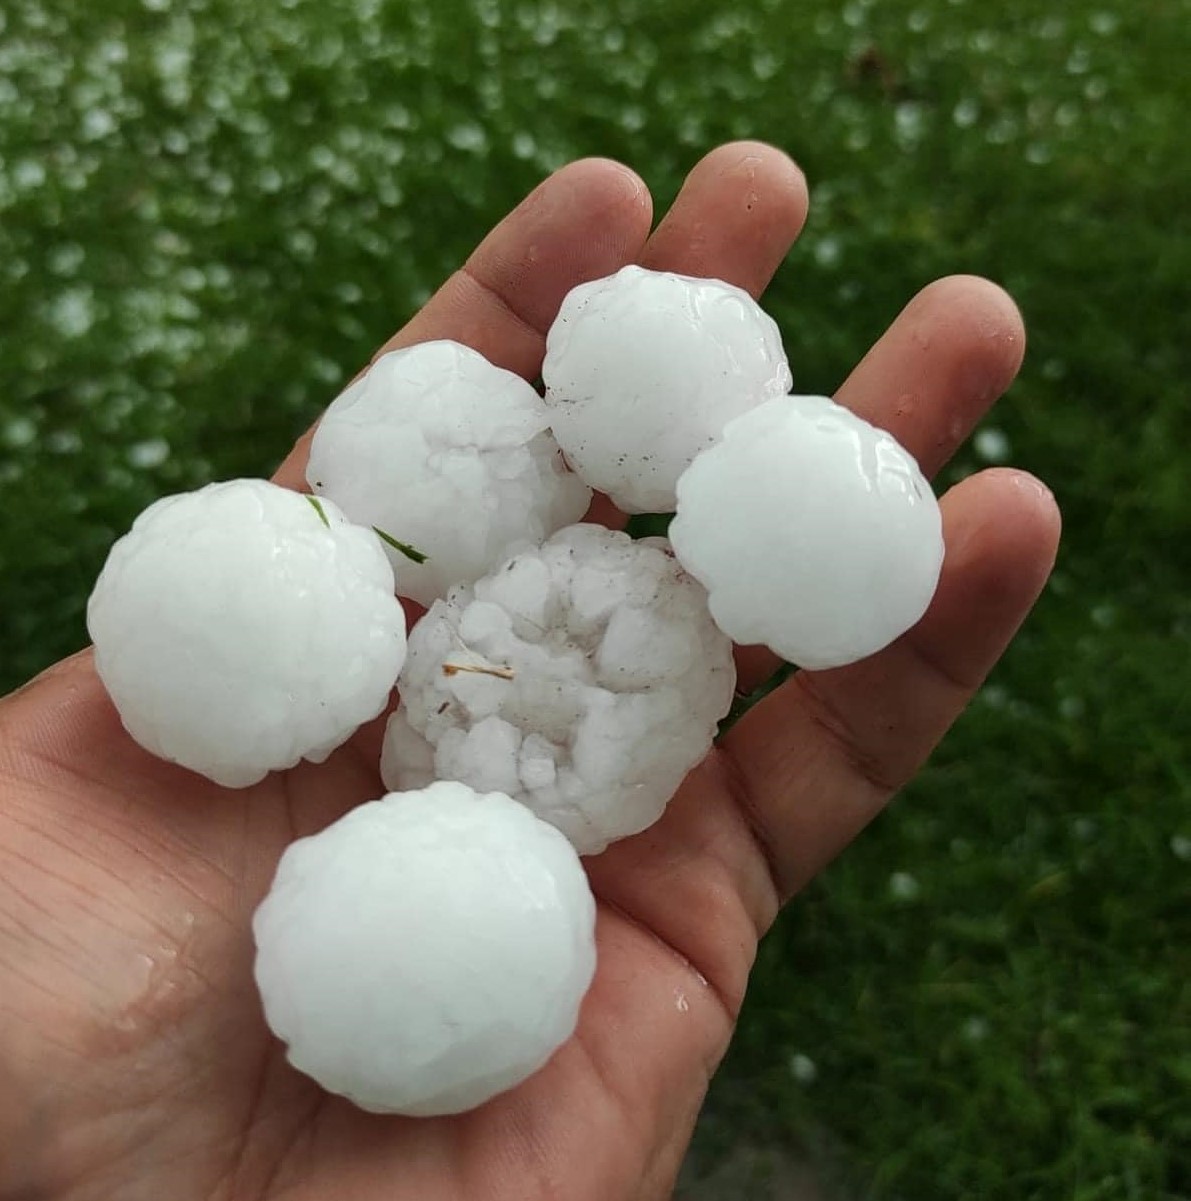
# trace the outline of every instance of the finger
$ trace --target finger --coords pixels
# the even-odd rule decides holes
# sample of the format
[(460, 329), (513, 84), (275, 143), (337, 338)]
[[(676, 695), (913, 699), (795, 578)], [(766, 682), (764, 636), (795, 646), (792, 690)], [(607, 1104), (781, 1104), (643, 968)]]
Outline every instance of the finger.
[(655, 826), (585, 862), (596, 895), (626, 912), (699, 970), (731, 1015), (738, 1011), (759, 937), (769, 927), (783, 900), (798, 890), (852, 839), (920, 765), (971, 697), (1030, 609), (1053, 564), (1059, 530), (1059, 515), (1049, 492), (1025, 473), (993, 469), (962, 482), (945, 497), (943, 507), (947, 554), (937, 595), (920, 625), (893, 645), (862, 663), (828, 672), (801, 672), (747, 713), (689, 777)]
[[(434, 339), (451, 339), (468, 345), (499, 366), (531, 379), (539, 373), (547, 330), (568, 290), (582, 282), (610, 274), (639, 256), (651, 226), (652, 208), (649, 192), (638, 176), (622, 165), (605, 159), (587, 159), (566, 166), (545, 180), (488, 235), (459, 271), (452, 275), (416, 316), (378, 350), (374, 357), (394, 349)], [(277, 483), (301, 488), (313, 430), (306, 432), (274, 476)]]
[(808, 206), (807, 185), (802, 171), (785, 153), (761, 142), (742, 141), (722, 145), (705, 156), (689, 173), (672, 207), (651, 236), (640, 259), (643, 267), (723, 280), (760, 297), (806, 222)]
[[(1011, 298), (998, 285), (974, 276), (952, 276), (933, 282), (916, 295), (842, 385), (834, 399), (871, 423), (891, 432), (915, 457), (929, 478), (946, 463), (991, 405), (1009, 387), (1020, 367), (1025, 345), (1025, 333), (1020, 314)], [(738, 686), (743, 694), (753, 691), (775, 671), (781, 661), (764, 647), (748, 647), (738, 652)]]
[(1060, 529), (1059, 512), (1049, 491), (1027, 474), (1000, 468), (975, 475), (953, 488), (942, 501), (946, 555), (938, 590), (926, 615), (914, 629), (883, 651), (859, 663), (832, 671), (800, 672), (755, 707), (725, 736), (721, 748), (730, 759), (759, 842), (764, 849), (780, 896), (790, 896), (812, 878), (877, 815), (892, 795), (915, 773), (982, 683), (1036, 600), (1053, 566)]
[(836, 395), (837, 401), (872, 423), (888, 431), (913, 454), (929, 479), (945, 464), (995, 400), (1007, 389), (1019, 370), (1025, 350), (1025, 332), (1020, 314), (1012, 299), (997, 285), (976, 276), (953, 276), (937, 280), (918, 293), (849, 376)]
[[(802, 171), (784, 152), (761, 142), (741, 141), (720, 146), (703, 157), (688, 175), (674, 203), (648, 241), (638, 261), (649, 269), (724, 280), (759, 298), (805, 224), (808, 206), (807, 185)], [(613, 528), (622, 527), (627, 519), (604, 497), (595, 499), (589, 518)]]

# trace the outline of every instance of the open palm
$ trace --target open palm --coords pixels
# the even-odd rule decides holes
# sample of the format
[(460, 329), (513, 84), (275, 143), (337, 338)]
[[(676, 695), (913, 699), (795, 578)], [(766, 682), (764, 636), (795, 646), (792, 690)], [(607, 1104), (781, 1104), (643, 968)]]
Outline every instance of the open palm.
[[(796, 675), (747, 714), (688, 780), (659, 825), (586, 863), (598, 901), (599, 968), (576, 1034), (533, 1079), (475, 1111), (455, 1118), (413, 1120), (367, 1115), (294, 1072), (265, 1026), (252, 981), (250, 920), (286, 844), (380, 794), (378, 722), (318, 767), (306, 764), (235, 793), (150, 757), (126, 737), (84, 651), (0, 703), (0, 1198), (153, 1199), (337, 1198), (343, 1201), (531, 1198), (606, 1201), (668, 1197), (709, 1078), (727, 1046), (758, 940), (784, 902), (847, 844), (921, 764), (995, 662), (1038, 594), (1053, 561), (1059, 521), (1050, 493), (1025, 474), (995, 469), (964, 480), (942, 500), (947, 556), (937, 597), (919, 626), (885, 651), (854, 667)], [(803, 177), (784, 155), (763, 145), (722, 146), (696, 166), (670, 212), (652, 233), (649, 194), (634, 174), (613, 163), (591, 159), (560, 170), (521, 204), (385, 349), (433, 338), (457, 338), (530, 379), (538, 375), (547, 327), (569, 288), (629, 263), (727, 279), (759, 295), (800, 229), (807, 209)], [(933, 474), (1014, 376), (1024, 347), (1019, 315), (1004, 293), (980, 279), (957, 277), (931, 284), (906, 309), (840, 388), (838, 400), (893, 432)], [(755, 686), (775, 664), (754, 647), (740, 654), (742, 688)], [(305, 442), (282, 465), (279, 481), (300, 486)]]

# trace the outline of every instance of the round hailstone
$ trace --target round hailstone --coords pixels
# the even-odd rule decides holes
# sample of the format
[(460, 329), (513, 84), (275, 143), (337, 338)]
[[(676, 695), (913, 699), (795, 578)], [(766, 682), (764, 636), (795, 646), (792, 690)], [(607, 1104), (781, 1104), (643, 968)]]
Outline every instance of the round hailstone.
[(454, 589), (411, 630), (410, 653), (400, 683), (402, 706), (389, 720), (381, 764), (386, 787), (417, 788), (436, 778), (461, 780), (476, 788), (505, 791), (564, 832), (582, 855), (599, 853), (610, 841), (636, 833), (655, 822), (687, 773), (710, 749), (718, 721), (730, 707), (736, 675), (729, 641), (712, 623), (703, 588), (678, 566), (664, 539), (631, 540), (626, 534), (579, 524), (557, 533), (539, 549), (520, 553), (471, 586)]
[(465, 1112), (529, 1077), (571, 1036), (595, 968), (594, 903), (581, 863), (563, 836), (504, 795), (479, 795), (460, 783), (435, 783), (423, 791), (395, 794), (356, 808), (321, 833), (292, 843), (281, 859), (271, 890), (255, 914), (256, 976), (269, 1026), (288, 1045), (289, 1062), (328, 1089), (373, 1112), (426, 1116)]
[(374, 532), (350, 525), (336, 507), (260, 480), (240, 479), (165, 498), (151, 505), (113, 547), (88, 603), (87, 619), (97, 669), (129, 733), (143, 748), (230, 787), (247, 786), (304, 758), (318, 762), (384, 708), (406, 652), (405, 616), (394, 594), (392, 569)]
[(473, 581), (517, 546), (539, 543), (552, 532), (581, 518), (590, 502), (590, 490), (566, 466), (550, 432), (544, 402), (523, 378), (495, 366), (471, 349), (452, 341), (433, 341), (385, 354), (331, 404), (318, 426), (312, 444), (306, 479), (315, 493), (332, 498), (354, 522), (375, 527), (428, 557), (418, 565), (391, 548), (400, 594), (427, 605), (456, 583)]
[(568, 294), (549, 333), (542, 373), (553, 431), (575, 472), (627, 512), (668, 512), (674, 509), (676, 480), (698, 453), (719, 441), (725, 423), (760, 403), (789, 392), (791, 376), (777, 326), (745, 291), (718, 280), (699, 279), (627, 266), (611, 277), (580, 285)]
[(939, 504), (911, 455), (890, 436), (824, 397), (789, 397), (771, 401), (728, 425), (723, 443), (699, 456), (678, 483), (678, 512), (669, 531), (681, 563), (708, 588), (711, 611), (718, 625), (738, 643), (764, 643), (787, 660), (806, 668), (824, 669), (857, 661), (887, 645), (917, 622), (933, 597), (944, 556)]

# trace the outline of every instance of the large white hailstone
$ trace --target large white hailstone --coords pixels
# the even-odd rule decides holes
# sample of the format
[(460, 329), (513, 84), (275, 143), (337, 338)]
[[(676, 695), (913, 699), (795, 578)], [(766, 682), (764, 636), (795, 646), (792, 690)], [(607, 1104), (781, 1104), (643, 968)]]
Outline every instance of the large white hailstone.
[(564, 837), (501, 793), (479, 795), (463, 784), (440, 782), (421, 791), (393, 794), (358, 807), (324, 831), (291, 844), (280, 862), (271, 890), (255, 914), (256, 976), (269, 1026), (288, 1046), (289, 1062), (328, 1089), (373, 1112), (429, 1116), (467, 1111), (531, 1076), (571, 1036), (595, 968), (594, 903), (582, 865)]
[(566, 465), (551, 433), (543, 400), (523, 378), (493, 365), (470, 348), (451, 341), (432, 341), (383, 355), (330, 405), (314, 435), (306, 476), (313, 492), (333, 499), (353, 521), (377, 528), (428, 557), (419, 565), (390, 548), (400, 594), (427, 605), (454, 584), (474, 580), (518, 545), (539, 543), (557, 529), (580, 519), (590, 503), (590, 490)]
[(553, 431), (576, 473), (627, 512), (672, 512), (677, 478), (698, 453), (719, 441), (725, 423), (760, 403), (790, 391), (791, 375), (776, 324), (744, 290), (726, 283), (627, 266), (612, 276), (578, 286), (567, 295), (548, 334), (542, 373)]
[(556, 534), (539, 549), (519, 553), (471, 587), (456, 588), (412, 629), (408, 662), (399, 683), (403, 704), (389, 720), (382, 756), (382, 776), (390, 789), (419, 787), (434, 779), (452, 779), (507, 793), (565, 832), (582, 855), (598, 853), (611, 841), (639, 832), (657, 819), (689, 770), (705, 756), (732, 698), (735, 676), (730, 642), (711, 621), (703, 588), (678, 565), (664, 539), (631, 540), (627, 535), (592, 525), (575, 525)]
[(826, 398), (809, 396), (773, 399), (727, 426), (723, 443), (699, 456), (679, 481), (677, 514), (668, 532), (681, 563), (708, 588), (711, 611), (720, 627), (738, 643), (764, 643), (787, 660), (806, 668), (823, 669), (854, 662), (884, 647), (917, 622), (934, 596), (944, 552), (939, 505), (913, 458), (894, 438)]
[(304, 758), (318, 762), (385, 707), (406, 651), (405, 616), (394, 592), (392, 569), (374, 532), (351, 525), (336, 507), (259, 480), (242, 478), (159, 500), (139, 515), (130, 532), (115, 543), (90, 598), (87, 615), (97, 669), (129, 733), (143, 748), (230, 787), (243, 787)]

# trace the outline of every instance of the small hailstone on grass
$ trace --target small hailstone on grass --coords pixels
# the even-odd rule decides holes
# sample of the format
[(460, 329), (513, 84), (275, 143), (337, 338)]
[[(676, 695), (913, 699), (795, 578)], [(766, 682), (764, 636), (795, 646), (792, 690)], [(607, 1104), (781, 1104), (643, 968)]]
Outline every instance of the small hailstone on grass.
[(698, 457), (679, 481), (677, 513), (669, 532), (679, 561), (708, 588), (710, 609), (718, 625), (738, 643), (764, 643), (787, 660), (806, 668), (825, 669), (856, 661), (886, 646), (918, 621), (933, 596), (944, 557), (939, 504), (911, 455), (890, 436), (824, 397), (784, 397), (764, 404), (727, 426), (723, 442)]
[(456, 583), (473, 581), (517, 545), (538, 543), (557, 529), (580, 519), (590, 502), (590, 490), (566, 466), (550, 432), (544, 402), (523, 378), (495, 366), (474, 351), (456, 342), (432, 341), (385, 354), (331, 404), (315, 432), (306, 475), (313, 492), (334, 500), (354, 522), (375, 527), (424, 555), (425, 563), (410, 562), (397, 548), (390, 548), (400, 593), (426, 605)]
[(627, 512), (668, 512), (674, 510), (676, 481), (697, 454), (719, 440), (725, 423), (760, 403), (789, 391), (791, 376), (777, 326), (745, 291), (718, 280), (700, 279), (629, 266), (610, 277), (579, 285), (568, 294), (548, 334), (542, 373), (553, 431), (576, 473)]
[(95, 646), (95, 666), (131, 736), (149, 751), (230, 787), (244, 787), (303, 758), (318, 762), (384, 708), (406, 652), (405, 616), (394, 594), (392, 569), (374, 532), (350, 525), (337, 507), (259, 480), (240, 479), (165, 498), (151, 505), (113, 547), (88, 603), (87, 625)]
[(321, 833), (292, 843), (281, 859), (271, 890), (255, 914), (256, 974), (268, 1024), (287, 1045), (290, 1062), (328, 1089), (373, 1112), (426, 1116), (455, 1113), (475, 1107), (532, 1075), (574, 1031), (582, 999), (595, 972), (594, 903), (581, 863), (562, 835), (505, 795), (479, 795), (463, 784), (442, 782), (359, 806)]
[(410, 652), (400, 683), (402, 706), (389, 720), (382, 758), (382, 776), (390, 789), (419, 787), (436, 778), (461, 780), (476, 788), (504, 791), (565, 832), (582, 855), (600, 852), (610, 841), (639, 832), (657, 819), (689, 770), (705, 756), (732, 698), (735, 678), (730, 641), (712, 623), (703, 588), (679, 567), (663, 538), (639, 540), (592, 525), (575, 525), (556, 534), (539, 549), (521, 552), (469, 587), (456, 588), (411, 630)]

